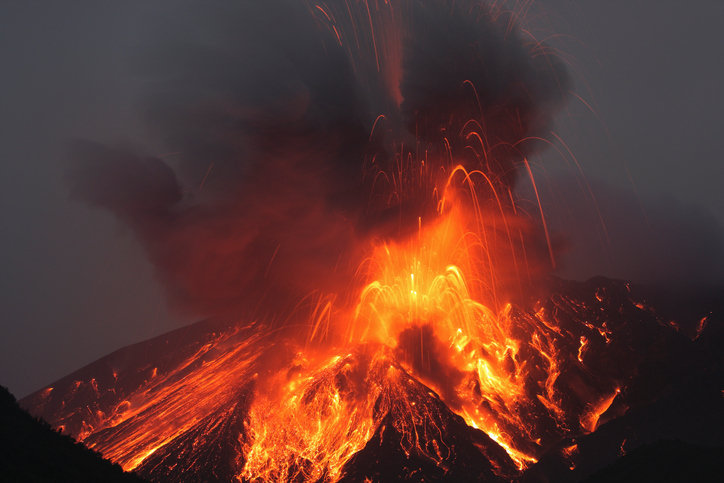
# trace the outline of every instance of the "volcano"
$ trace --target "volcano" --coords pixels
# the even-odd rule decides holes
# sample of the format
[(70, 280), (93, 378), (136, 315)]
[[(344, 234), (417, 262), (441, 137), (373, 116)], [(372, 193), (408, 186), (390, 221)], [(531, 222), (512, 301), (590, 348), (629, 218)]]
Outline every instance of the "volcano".
[[(620, 281), (596, 278), (583, 283), (550, 278), (564, 244), (548, 227), (537, 185), (544, 179), (535, 155), (560, 139), (551, 127), (572, 86), (562, 57), (534, 37), (524, 24), (527, 5), (512, 13), (496, 2), (415, 0), (299, 2), (266, 12), (259, 2), (242, 2), (243, 33), (231, 25), (223, 43), (188, 45), (145, 61), (151, 73), (147, 119), (168, 150), (168, 156), (142, 156), (127, 146), (109, 147), (85, 140), (72, 144), (67, 178), (72, 198), (109, 211), (132, 231), (153, 264), (171, 307), (206, 320), (115, 352), (21, 401), (28, 410), (126, 469), (155, 482), (195, 481), (324, 482), (574, 480), (655, 438), (680, 438), (702, 445), (721, 445), (722, 399), (722, 292), (701, 292), (688, 301)], [(533, 188), (527, 200), (517, 188)]]
[[(313, 352), (283, 338), (261, 337), (258, 322), (210, 319), (116, 351), (20, 401), (31, 412), (127, 469), (153, 482), (200, 481), (577, 481), (639, 446), (665, 438), (717, 446), (724, 444), (720, 429), (724, 426), (724, 306), (720, 293), (683, 297), (673, 304), (671, 294), (598, 277), (583, 283), (551, 279), (546, 293), (530, 309), (514, 306), (507, 308), (512, 325), (527, 330), (534, 325), (556, 350), (556, 377), (552, 380), (543, 366), (554, 363), (544, 358), (527, 359), (541, 371), (531, 371), (522, 386), (541, 403), (524, 406), (527, 432), (502, 441), (493, 431), (485, 432), (460, 415), (461, 409), (447, 402), (416, 373), (414, 358), (371, 343), (315, 361)], [(559, 416), (544, 403), (544, 394), (555, 393)], [(479, 406), (493, 412), (494, 401), (483, 400)]]

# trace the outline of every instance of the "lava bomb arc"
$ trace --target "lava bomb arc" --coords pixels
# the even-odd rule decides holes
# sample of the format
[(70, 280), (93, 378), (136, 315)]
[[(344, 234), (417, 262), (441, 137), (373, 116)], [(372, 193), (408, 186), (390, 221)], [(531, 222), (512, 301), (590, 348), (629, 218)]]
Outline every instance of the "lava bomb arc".
[[(658, 323), (645, 306), (630, 301), (625, 284), (611, 283), (568, 297), (544, 280), (556, 262), (556, 248), (539, 201), (516, 198), (516, 183), (537, 184), (529, 157), (555, 141), (551, 124), (572, 86), (562, 58), (526, 30), (526, 3), (428, 0), (344, 0), (245, 6), (244, 15), (258, 15), (260, 25), (238, 34), (238, 44), (221, 48), (200, 45), (148, 69), (175, 69), (151, 84), (146, 118), (177, 158), (144, 157), (130, 149), (77, 140), (71, 150), (67, 180), (74, 199), (112, 211), (142, 242), (174, 309), (213, 318), (192, 330), (198, 340), (161, 336), (148, 344), (142, 365), (111, 354), (105, 361), (105, 374), (47, 389), (32, 397), (32, 410), (117, 463), (157, 482), (215, 460), (229, 481), (386, 481), (374, 449), (386, 448), (413, 462), (396, 470), (401, 478), (428, 472), (440, 480), (514, 479), (563, 438), (594, 432), (603, 418), (617, 416), (616, 399), (635, 370), (636, 351), (626, 345), (623, 315), (647, 321), (657, 331)], [(620, 348), (620, 364), (605, 364), (613, 346)], [(620, 316), (606, 321), (598, 315), (604, 305)]]

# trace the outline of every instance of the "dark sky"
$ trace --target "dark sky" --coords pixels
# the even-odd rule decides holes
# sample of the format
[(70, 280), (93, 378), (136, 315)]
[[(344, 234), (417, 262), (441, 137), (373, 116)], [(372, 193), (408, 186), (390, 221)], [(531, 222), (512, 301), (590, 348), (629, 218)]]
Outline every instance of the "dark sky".
[[(177, 3), (73, 1), (61, 2), (1, 2), (0, 7), (0, 348), (0, 381), (19, 398), (118, 348), (170, 330), (192, 320), (167, 312), (161, 286), (154, 280), (152, 268), (131, 232), (107, 213), (70, 200), (63, 179), (63, 161), (70, 138), (80, 138), (106, 143), (129, 142), (156, 155), (165, 154), (141, 123), (137, 99), (145, 86), (133, 73), (134, 52), (177, 33), (184, 9)], [(570, 248), (562, 257), (559, 275), (579, 279), (601, 274), (642, 282), (721, 283), (724, 266), (722, 227), (724, 223), (724, 165), (721, 152), (724, 72), (724, 4), (716, 0), (571, 2), (539, 0), (536, 10), (547, 17), (532, 22), (537, 37), (566, 52), (576, 92), (557, 120), (556, 132), (564, 142), (533, 160), (536, 176), (545, 180), (542, 195), (549, 220), (558, 238)]]

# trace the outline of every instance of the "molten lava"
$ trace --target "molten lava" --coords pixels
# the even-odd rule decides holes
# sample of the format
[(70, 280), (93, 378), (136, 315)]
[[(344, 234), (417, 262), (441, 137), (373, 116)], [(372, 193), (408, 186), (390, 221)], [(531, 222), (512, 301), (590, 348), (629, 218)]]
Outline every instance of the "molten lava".
[[(353, 313), (342, 312), (329, 319), (318, 320), (311, 328), (312, 334), (327, 334), (325, 357), (308, 358), (301, 351), (289, 372), (276, 374), (271, 384), (275, 389), (271, 395), (263, 395), (252, 405), (249, 424), (251, 441), (243, 474), (248, 480), (263, 474), (270, 481), (286, 481), (301, 471), (306, 481), (337, 480), (346, 461), (365, 446), (391, 409), (386, 405), (403, 403), (409, 412), (425, 415), (426, 405), (411, 398), (404, 383), (411, 376), (432, 390), (431, 394), (465, 419), (470, 426), (480, 428), (507, 451), (521, 470), (535, 460), (536, 442), (542, 430), (529, 414), (531, 408), (544, 405), (554, 418), (564, 419), (553, 385), (559, 373), (555, 347), (539, 326), (519, 328), (511, 317), (511, 304), (506, 304), (498, 311), (479, 301), (489, 299), (491, 307), (496, 305), (495, 272), (491, 259), (496, 256), (492, 230), (482, 224), (504, 224), (498, 217), (478, 218), (483, 233), (465, 230), (464, 216), (454, 208), (407, 241), (379, 245), (365, 263), (369, 272)], [(547, 363), (544, 381), (535, 380), (521, 355), (533, 352)], [(543, 389), (531, 392), (525, 385), (540, 384)], [(462, 267), (477, 275), (467, 279)], [(406, 435), (412, 428), (397, 428)], [(424, 429), (442, 432), (439, 427)]]
[[(275, 337), (264, 323), (236, 326), (209, 335), (167, 368), (145, 367), (134, 385), (124, 387), (114, 369), (112, 395), (95, 382), (76, 381), (51, 420), (126, 469), (153, 474), (159, 464), (155, 457), (191, 434), (211, 435), (238, 409), (244, 424), (235, 430), (237, 474), (244, 481), (338, 481), (351, 471), (350, 465), (369, 445), (394, 431), (404, 455), (417, 455), (444, 469), (453, 463), (462, 443), (449, 443), (449, 433), (481, 430), (489, 437), (470, 445), (498, 476), (511, 477), (535, 461), (540, 454), (564, 437), (594, 431), (602, 414), (610, 408), (621, 390), (607, 381), (631, 376), (633, 364), (596, 372), (585, 363), (600, 356), (616, 334), (602, 307), (611, 302), (603, 288), (590, 297), (599, 307), (570, 297), (543, 299), (530, 309), (505, 302), (497, 288), (496, 266), (511, 262), (511, 246), (492, 242), (518, 221), (502, 221), (499, 214), (467, 216), (459, 203), (404, 241), (379, 244), (364, 263), (363, 285), (353, 306), (334, 310), (330, 304), (314, 307), (304, 328), (306, 338)], [(83, 389), (93, 392), (99, 403), (96, 411), (73, 406), (72, 396)], [(47, 408), (48, 401), (40, 400), (36, 409)], [(646, 312), (631, 302), (629, 310)], [(454, 418), (462, 418), (452, 430)], [(166, 359), (179, 355), (169, 351)]]
[[(510, 480), (559, 442), (594, 431), (598, 425), (627, 411), (621, 388), (634, 377), (645, 353), (672, 328), (632, 295), (625, 284), (600, 280), (585, 284), (558, 281), (530, 308), (507, 303), (496, 312), (474, 299), (461, 269), (451, 265), (438, 274), (416, 253), (394, 245), (378, 247), (373, 257), (401, 264), (393, 270), (388, 263), (379, 265), (382, 271), (369, 271), (380, 279), (365, 284), (354, 307), (316, 318), (304, 328), (314, 339), (277, 337), (259, 322), (245, 326), (229, 321), (207, 321), (114, 353), (33, 396), (26, 404), (30, 409), (119, 464), (154, 481), (169, 482), (195, 473), (205, 482), (211, 473), (229, 481), (391, 481), (425, 474), (447, 481), (500, 477)], [(445, 221), (430, 227), (430, 233), (445, 233)], [(588, 340), (580, 362), (581, 339)], [(572, 458), (575, 451), (562, 452)]]
[[(186, 341), (184, 329), (156, 339), (127, 357), (123, 351), (106, 357), (93, 376), (71, 377), (33, 397), (30, 409), (121, 466), (159, 482), (209, 469), (220, 479), (267, 482), (337, 482), (421, 477), (418, 472), (451, 479), (514, 478), (562, 440), (595, 431), (602, 421), (627, 411), (619, 396), (642, 358), (637, 350), (654, 339), (630, 341), (630, 325), (657, 335), (664, 327), (648, 307), (630, 296), (626, 284), (614, 282), (584, 285), (542, 279), (555, 255), (540, 202), (514, 199), (514, 186), (520, 171), (537, 191), (532, 168), (526, 156), (542, 139), (535, 135), (549, 120), (544, 107), (561, 101), (537, 86), (538, 75), (560, 90), (565, 80), (542, 43), (521, 41), (510, 31), (516, 22), (498, 7), (468, 2), (393, 2), (371, 1), (312, 5), (310, 9), (331, 47), (348, 51), (353, 70), (376, 73), (363, 90), (378, 82), (395, 107), (390, 115), (379, 115), (372, 126), (359, 184), (365, 187), (367, 209), (358, 216), (357, 239), (364, 257), (350, 286), (304, 298), (295, 309), (272, 321), (256, 312), (245, 318), (223, 318), (192, 330)], [(462, 44), (463, 54), (430, 67), (424, 64), (426, 35), (444, 32), (441, 46)], [(450, 94), (410, 77), (410, 72), (449, 68)], [(520, 73), (506, 70), (505, 58), (482, 48), (490, 36), (500, 43), (506, 55), (532, 59)], [(437, 22), (441, 15), (463, 23), (462, 35)], [(212, 234), (222, 232), (235, 207), (225, 212)], [(499, 80), (489, 71), (494, 64), (504, 64)], [(568, 458), (577, 453), (576, 444), (563, 448)], [(266, 278), (280, 243), (262, 274)], [(396, 463), (384, 458), (385, 454), (400, 456)], [(222, 251), (234, 252), (233, 240)]]

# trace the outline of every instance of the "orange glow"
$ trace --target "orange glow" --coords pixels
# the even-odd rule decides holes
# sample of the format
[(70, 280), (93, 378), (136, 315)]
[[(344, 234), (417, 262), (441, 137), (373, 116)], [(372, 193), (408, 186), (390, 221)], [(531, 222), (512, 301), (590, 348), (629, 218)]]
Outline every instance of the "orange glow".
[[(216, 339), (202, 346), (181, 365), (168, 373), (157, 375), (157, 368), (150, 368), (147, 380), (135, 393), (118, 403), (109, 414), (97, 413), (92, 420), (83, 421), (83, 429), (75, 437), (128, 471), (135, 468), (165, 444), (194, 426), (202, 416), (229, 403), (237, 393), (239, 382), (252, 379), (254, 363), (261, 351), (253, 346), (259, 341), (259, 336), (252, 333), (246, 340), (220, 352), (220, 348), (234, 340), (241, 330), (237, 330), (224, 334), (219, 334)], [(103, 431), (110, 428), (123, 429), (111, 437)]]
[(597, 403), (589, 405), (587, 410), (583, 415), (581, 419), (581, 426), (588, 432), (592, 432), (597, 429), (600, 417), (606, 412), (620, 392), (620, 389), (616, 389), (611, 395), (603, 398)]
[[(384, 378), (367, 381), (370, 385), (371, 392), (361, 397), (353, 380), (357, 374), (359, 361), (350, 355), (344, 357), (333, 357), (320, 365), (306, 360), (297, 361), (307, 369), (284, 384), (287, 375), (278, 373), (273, 384), (283, 387), (278, 394), (260, 396), (251, 409), (249, 421), (251, 442), (246, 449), (246, 462), (241, 478), (259, 478), (263, 481), (295, 481), (301, 476), (304, 481), (317, 481), (325, 475), (333, 481), (338, 478), (340, 469), (350, 456), (362, 449), (376, 428), (376, 422), (373, 417), (373, 406), (385, 383)], [(372, 373), (377, 374), (384, 362), (374, 360)], [(340, 384), (340, 379), (346, 379), (347, 385)]]
[(578, 455), (578, 444), (572, 444), (572, 445), (561, 448), (561, 453), (566, 459), (569, 463), (569, 468), (572, 472), (576, 467), (576, 458)]
[(580, 341), (580, 346), (578, 352), (578, 358), (579, 362), (583, 363), (583, 356), (585, 352), (588, 345), (588, 340), (585, 336), (581, 336)]
[[(176, 438), (194, 431), (210, 439), (215, 428), (202, 426), (212, 415), (241, 408), (245, 415), (238, 439), (238, 480), (268, 482), (340, 480), (347, 461), (391, 425), (400, 434), (404, 453), (420, 452), (439, 465), (444, 459), (439, 444), (421, 445), (419, 433), (439, 435), (448, 431), (435, 408), (445, 405), (464, 429), (480, 430), (501, 447), (521, 473), (544, 452), (567, 435), (593, 431), (620, 391), (602, 396), (574, 377), (561, 382), (565, 367), (584, 368), (596, 343), (609, 343), (611, 331), (582, 317), (578, 332), (561, 324), (566, 301), (550, 306), (532, 300), (533, 286), (556, 260), (553, 245), (531, 166), (517, 144), (489, 138), (477, 87), (469, 79), (461, 83), (478, 117), (458, 119), (428, 153), (425, 139), (412, 148), (395, 143), (390, 166), (380, 166), (375, 159), (366, 159), (364, 181), (372, 185), (369, 205), (388, 213), (400, 209), (398, 231), (359, 235), (365, 256), (349, 289), (320, 294), (307, 317), (300, 308), (285, 322), (261, 320), (217, 334), (170, 371), (156, 365), (145, 367), (144, 382), (130, 394), (116, 394), (111, 410), (90, 412), (74, 436), (127, 470), (137, 469), (163, 452)], [(373, 64), (394, 103), (402, 103), (399, 85), (402, 74), (402, 33), (397, 9), (373, 0), (344, 3), (344, 9), (322, 3), (310, 9), (320, 25), (333, 33), (336, 44), (348, 46), (353, 69)], [(535, 218), (515, 204), (513, 180), (516, 170), (527, 173), (535, 194)], [(389, 120), (380, 113), (371, 125), (370, 140)], [(501, 119), (520, 118), (519, 113), (498, 114), (498, 105), (491, 107)], [(452, 148), (447, 135), (462, 138), (462, 147)], [(279, 250), (278, 244), (263, 275), (267, 277)], [(562, 450), (571, 459), (578, 449), (575, 444)], [(78, 415), (70, 413), (54, 422), (58, 426)], [(496, 149), (505, 152), (505, 162), (496, 159)], [(502, 15), (501, 6), (491, 6), (494, 15)], [(526, 6), (513, 14), (514, 19), (525, 14)], [(492, 460), (495, 471), (510, 476)], [(412, 213), (403, 221), (403, 206)], [(76, 380), (75, 391), (85, 383)], [(583, 303), (577, 312), (587, 313)]]

